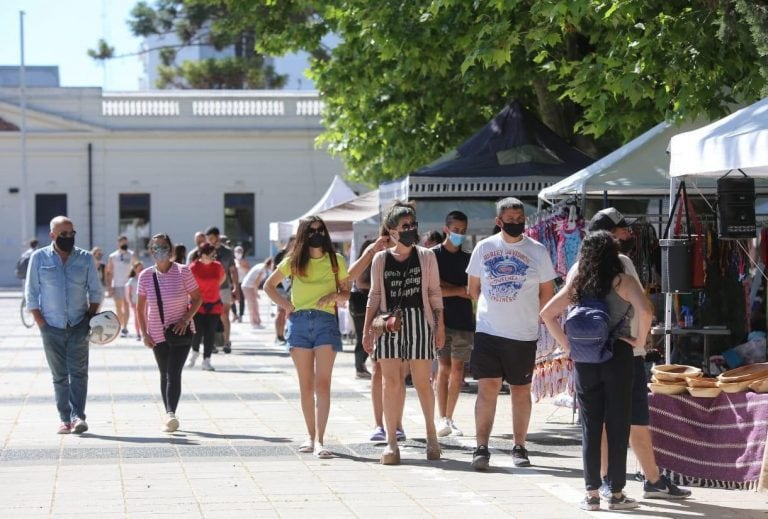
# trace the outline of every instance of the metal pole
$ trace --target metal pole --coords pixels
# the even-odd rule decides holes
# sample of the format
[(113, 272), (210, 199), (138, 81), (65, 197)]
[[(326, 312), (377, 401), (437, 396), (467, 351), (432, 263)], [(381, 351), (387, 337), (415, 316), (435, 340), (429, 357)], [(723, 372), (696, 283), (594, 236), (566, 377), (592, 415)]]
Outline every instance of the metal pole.
[[(671, 363), (671, 349), (672, 335), (671, 337), (672, 323), (673, 298), (671, 293), (665, 293), (665, 311), (664, 315), (665, 319), (664, 327), (665, 331), (664, 339), (665, 343), (665, 363)], [(670, 212), (672, 207), (672, 201), (675, 191), (675, 179), (670, 177), (669, 199)], [(671, 213), (667, 216), (671, 220), (673, 216)], [(670, 232), (669, 238), (671, 238), (672, 232)], [(664, 238), (668, 238), (665, 235)]]
[(92, 143), (88, 143), (87, 149), (88, 167), (88, 217), (89, 239), (89, 249), (93, 249), (93, 174), (92, 153), (93, 155), (92, 147)]
[(21, 230), (22, 240), (26, 240), (30, 239), (28, 228), (28, 191), (27, 160), (26, 137), (26, 83), (24, 41), (24, 11), (19, 11), (20, 29), (20, 95), (21, 117), (21, 223)]

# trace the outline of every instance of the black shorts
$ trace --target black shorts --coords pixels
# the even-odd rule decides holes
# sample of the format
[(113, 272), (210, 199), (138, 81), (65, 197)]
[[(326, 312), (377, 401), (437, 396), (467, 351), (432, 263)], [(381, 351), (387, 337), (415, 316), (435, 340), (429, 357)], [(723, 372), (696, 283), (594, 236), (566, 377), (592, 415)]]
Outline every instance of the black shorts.
[(491, 335), (483, 333), (475, 333), (474, 340), (474, 347), (471, 354), (470, 367), (474, 379), (491, 378), (501, 378), (505, 380), (511, 385), (526, 385), (531, 383), (536, 357), (537, 341), (520, 341)]
[(644, 356), (634, 356), (633, 364), (634, 368), (633, 373), (633, 381), (631, 403), (632, 401), (631, 425), (642, 426), (648, 426), (650, 423), (649, 414), (648, 391), (644, 360)]

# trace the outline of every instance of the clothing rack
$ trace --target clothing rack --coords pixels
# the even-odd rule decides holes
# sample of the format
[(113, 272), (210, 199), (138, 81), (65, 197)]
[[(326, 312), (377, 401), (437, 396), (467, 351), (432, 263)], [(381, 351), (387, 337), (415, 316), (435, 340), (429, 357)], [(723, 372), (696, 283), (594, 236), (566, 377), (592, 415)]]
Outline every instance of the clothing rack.
[(562, 214), (563, 209), (567, 208), (574, 207), (578, 214), (579, 209), (578, 200), (574, 195), (565, 199), (561, 200), (526, 217), (526, 225), (532, 225), (538, 223), (542, 220)]

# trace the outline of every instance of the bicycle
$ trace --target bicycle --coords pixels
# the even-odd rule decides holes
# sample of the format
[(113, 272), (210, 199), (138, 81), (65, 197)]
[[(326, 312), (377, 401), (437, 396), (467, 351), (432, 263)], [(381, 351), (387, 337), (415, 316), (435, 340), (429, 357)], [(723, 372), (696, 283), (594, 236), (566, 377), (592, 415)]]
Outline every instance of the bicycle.
[(32, 313), (26, 307), (25, 297), (22, 296), (20, 307), (20, 313), (22, 324), (27, 328), (31, 328), (35, 325), (35, 321)]

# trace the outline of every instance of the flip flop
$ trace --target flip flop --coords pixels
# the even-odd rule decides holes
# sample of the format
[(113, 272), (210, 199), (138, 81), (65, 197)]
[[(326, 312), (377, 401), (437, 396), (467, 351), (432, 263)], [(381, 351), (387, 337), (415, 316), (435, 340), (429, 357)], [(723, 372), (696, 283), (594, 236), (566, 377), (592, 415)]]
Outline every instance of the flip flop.
[(313, 453), (314, 451), (314, 444), (313, 440), (309, 439), (307, 439), (299, 446), (298, 451), (301, 453)]
[(333, 453), (327, 449), (322, 446), (324, 445), (318, 444), (314, 450), (314, 454), (317, 458), (322, 459), (330, 459), (334, 457)]

